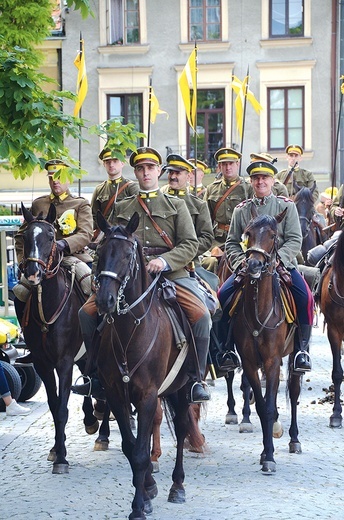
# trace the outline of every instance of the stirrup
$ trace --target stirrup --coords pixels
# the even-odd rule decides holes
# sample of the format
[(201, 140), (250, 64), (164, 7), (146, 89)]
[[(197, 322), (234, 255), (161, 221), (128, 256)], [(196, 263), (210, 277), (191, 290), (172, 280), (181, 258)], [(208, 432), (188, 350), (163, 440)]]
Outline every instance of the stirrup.
[[(74, 388), (72, 387), (88, 385), (86, 384), (89, 383), (89, 390), (87, 395), (83, 395), (85, 396), (83, 397), (92, 397), (91, 391), (92, 389), (92, 378), (88, 375), (80, 375), (75, 382), (75, 384), (71, 386), (71, 389), (73, 389)], [(83, 379), (83, 384), (81, 385), (77, 385), (77, 384), (80, 379)], [(84, 378), (88, 379), (87, 380), (85, 383)], [(84, 394), (76, 394), (78, 395), (82, 395)], [(74, 394), (75, 393), (77, 392), (75, 392), (72, 390)]]
[[(204, 381), (194, 381), (190, 388), (189, 397), (189, 402), (192, 403), (201, 403), (207, 401), (211, 398), (208, 386)], [(200, 385), (202, 388), (204, 392), (204, 398), (200, 398), (194, 397), (194, 390), (196, 386), (196, 385)]]
[[(296, 372), (307, 372), (311, 371), (312, 367), (312, 365), (310, 355), (306, 350), (300, 350), (295, 354), (294, 359), (294, 365), (293, 370)], [(305, 356), (305, 361), (308, 361), (310, 366), (310, 368), (300, 368), (296, 367), (296, 363), (297, 359), (301, 354)]]

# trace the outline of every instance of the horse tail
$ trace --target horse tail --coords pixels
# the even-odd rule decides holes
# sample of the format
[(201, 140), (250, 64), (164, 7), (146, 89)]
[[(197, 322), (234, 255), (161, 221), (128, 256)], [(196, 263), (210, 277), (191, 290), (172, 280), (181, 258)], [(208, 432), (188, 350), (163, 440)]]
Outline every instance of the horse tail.
[(343, 262), (344, 256), (344, 232), (342, 231), (338, 239), (336, 246), (335, 252), (333, 258), (333, 270), (336, 275), (342, 279), (344, 278), (344, 260)]

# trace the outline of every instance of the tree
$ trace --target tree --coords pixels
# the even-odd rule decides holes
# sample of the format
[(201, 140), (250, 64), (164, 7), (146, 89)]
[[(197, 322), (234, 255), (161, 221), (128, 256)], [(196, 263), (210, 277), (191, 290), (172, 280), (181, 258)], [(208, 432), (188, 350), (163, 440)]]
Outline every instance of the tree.
[[(70, 157), (68, 149), (64, 145), (64, 136), (71, 136), (77, 139), (81, 138), (82, 120), (62, 113), (63, 98), (76, 99), (72, 92), (56, 91), (47, 92), (45, 88), (51, 80), (39, 72), (39, 67), (43, 61), (43, 54), (34, 47), (42, 42), (49, 35), (53, 25), (52, 16), (52, 0), (0, 0), (0, 159), (6, 160), (4, 167), (12, 171), (15, 178), (24, 178), (31, 175), (37, 166), (43, 168), (46, 160), (52, 157), (59, 157), (71, 165), (66, 174), (70, 180), (81, 175), (77, 162)], [(89, 0), (67, 0), (67, 6), (79, 9), (84, 18), (92, 14)]]

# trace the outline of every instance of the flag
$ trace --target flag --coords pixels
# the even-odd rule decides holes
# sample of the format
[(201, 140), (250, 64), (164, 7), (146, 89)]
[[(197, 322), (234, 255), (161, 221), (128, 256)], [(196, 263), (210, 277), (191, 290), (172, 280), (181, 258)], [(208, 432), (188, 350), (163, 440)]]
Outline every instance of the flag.
[(168, 120), (169, 114), (165, 111), (160, 109), (160, 106), (157, 98), (154, 91), (153, 87), (150, 87), (150, 103), (151, 111), (150, 120), (152, 124), (154, 124), (156, 119), (157, 114), (166, 114)]
[[(185, 108), (187, 118), (190, 125), (195, 132), (197, 102), (197, 86), (196, 71), (197, 71), (196, 64), (196, 54), (197, 48), (195, 47), (190, 56), (183, 70), (179, 80), (179, 85), (181, 92)], [(191, 99), (190, 82), (193, 90), (192, 102)]]
[(77, 117), (80, 111), (82, 105), (86, 97), (88, 89), (88, 83), (87, 79), (85, 59), (84, 46), (84, 41), (82, 38), (80, 41), (81, 47), (74, 61), (74, 64), (78, 70), (77, 83), (76, 90), (77, 100), (74, 109), (74, 116)]
[[(341, 93), (342, 94), (344, 94), (344, 82), (343, 82), (340, 87)], [(343, 80), (344, 80), (344, 75), (343, 75), (338, 79)]]
[(263, 108), (248, 87), (249, 76), (246, 76), (242, 82), (237, 77), (233, 75), (232, 78), (232, 87), (237, 96), (235, 100), (236, 118), (238, 132), (241, 138), (242, 137), (243, 127), (243, 117), (244, 111), (245, 97), (249, 101), (256, 112), (258, 116)]

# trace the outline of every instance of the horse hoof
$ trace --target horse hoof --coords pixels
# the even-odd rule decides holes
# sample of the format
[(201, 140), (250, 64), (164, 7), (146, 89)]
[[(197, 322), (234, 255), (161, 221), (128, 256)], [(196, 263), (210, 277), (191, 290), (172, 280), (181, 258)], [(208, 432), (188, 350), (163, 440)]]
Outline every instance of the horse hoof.
[[(145, 488), (145, 490), (147, 494), (149, 499), (151, 500), (155, 498), (158, 494), (158, 488), (156, 483), (152, 485)], [(145, 512), (147, 513), (146, 509)]]
[(68, 463), (66, 464), (54, 464), (53, 467), (52, 473), (55, 474), (68, 474), (69, 472), (69, 467)]
[(337, 417), (331, 416), (330, 419), (329, 427), (334, 428), (341, 428), (342, 426), (342, 417)]
[(157, 461), (151, 461), (152, 465), (152, 473), (158, 473), (160, 471), (159, 466), (159, 462)]
[(239, 433), (252, 433), (253, 431), (253, 427), (252, 423), (248, 422), (241, 422), (239, 426)]
[(175, 503), (185, 503), (185, 491), (183, 487), (178, 487), (178, 488), (173, 484), (171, 487), (168, 498), (168, 502)]
[(49, 453), (47, 459), (50, 462), (55, 462), (56, 458), (56, 452), (53, 448)]
[(225, 420), (225, 424), (235, 425), (238, 424), (238, 419), (237, 414), (233, 414), (227, 413), (226, 416)]
[(281, 438), (284, 432), (282, 425), (280, 421), (275, 421), (273, 425), (273, 437), (276, 438)]
[(272, 474), (276, 472), (276, 463), (272, 461), (266, 461), (266, 459), (263, 463), (262, 467), (261, 469), (264, 475), (268, 475)]
[(94, 447), (94, 451), (107, 451), (109, 447), (109, 441), (107, 440), (96, 440), (95, 443)]
[(293, 453), (300, 454), (302, 453), (301, 444), (300, 442), (292, 442), (292, 440), (289, 444), (289, 453)]
[(85, 425), (85, 430), (87, 434), (91, 435), (95, 434), (98, 430), (99, 428), (99, 424), (97, 419), (93, 425)]
[(153, 507), (150, 499), (144, 501), (144, 512), (147, 516), (148, 515), (152, 514), (153, 510)]
[(146, 514), (145, 516), (144, 512), (138, 513), (133, 512), (128, 516), (129, 520), (145, 520), (146, 518)]

